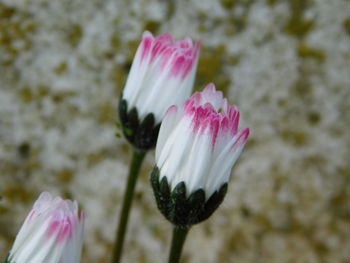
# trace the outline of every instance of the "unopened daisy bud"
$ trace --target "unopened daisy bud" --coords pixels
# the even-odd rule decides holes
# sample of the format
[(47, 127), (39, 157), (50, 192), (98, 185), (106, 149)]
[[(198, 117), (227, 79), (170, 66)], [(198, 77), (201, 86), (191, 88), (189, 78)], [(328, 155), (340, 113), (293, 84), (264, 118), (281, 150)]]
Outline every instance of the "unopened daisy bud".
[(202, 92), (193, 94), (181, 107), (173, 106), (168, 109), (162, 122), (156, 147), (156, 165), (151, 175), (151, 181), (158, 207), (165, 217), (175, 225), (185, 227), (205, 220), (214, 212), (224, 199), (231, 174), (232, 167), (240, 155), (249, 135), (249, 128), (238, 131), (239, 113), (236, 106), (228, 106), (227, 100), (223, 98), (222, 92), (216, 90), (214, 84), (209, 84)]
[(164, 34), (154, 37), (151, 33), (146, 31), (138, 48), (125, 86), (123, 91), (119, 105), (119, 113), (124, 135), (136, 148), (143, 150), (147, 150), (154, 147), (157, 137), (160, 123), (165, 112), (169, 106), (182, 103), (191, 95), (198, 60), (199, 50), (199, 42), (193, 43), (191, 39), (187, 38), (176, 42), (169, 34)]
[(40, 196), (25, 220), (17, 236), (6, 262), (11, 263), (79, 263), (80, 261), (83, 238), (84, 214), (78, 215), (78, 206), (76, 201), (64, 200), (59, 197), (54, 198), (48, 193), (44, 192)]

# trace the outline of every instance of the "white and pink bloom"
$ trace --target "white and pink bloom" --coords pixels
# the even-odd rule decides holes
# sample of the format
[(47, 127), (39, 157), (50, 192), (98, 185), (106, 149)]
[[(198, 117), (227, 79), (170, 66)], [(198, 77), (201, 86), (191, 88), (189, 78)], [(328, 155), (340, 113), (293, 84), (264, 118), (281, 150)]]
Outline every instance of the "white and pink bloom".
[(79, 263), (80, 261), (83, 239), (84, 214), (78, 215), (78, 205), (76, 201), (64, 200), (59, 197), (54, 198), (48, 193), (44, 192), (40, 196), (25, 220), (17, 236), (6, 262), (11, 263)]
[(164, 34), (154, 37), (150, 32), (146, 31), (138, 48), (132, 64), (130, 72), (122, 95), (122, 99), (127, 101), (127, 111), (133, 108), (137, 109), (139, 119), (142, 121), (148, 114), (152, 113), (155, 119), (155, 123), (160, 123), (163, 116), (168, 107), (175, 104), (181, 104), (191, 95), (198, 61), (199, 50), (200, 46), (198, 41), (194, 44), (190, 38), (187, 38), (176, 42), (169, 34)]
[(176, 106), (170, 107), (166, 113), (161, 125), (158, 140), (156, 146), (156, 166), (159, 170), (159, 181), (165, 176), (172, 191), (179, 183), (184, 182), (186, 187), (186, 195), (188, 196), (199, 189), (204, 189), (206, 200), (208, 200), (214, 192), (219, 191), (220, 187), (229, 181), (231, 174), (232, 167), (240, 155), (249, 135), (249, 127), (238, 131), (239, 119), (239, 112), (236, 106), (229, 106), (227, 100), (223, 96), (222, 92), (216, 90), (214, 84), (210, 84), (201, 92), (197, 92), (180, 107)]

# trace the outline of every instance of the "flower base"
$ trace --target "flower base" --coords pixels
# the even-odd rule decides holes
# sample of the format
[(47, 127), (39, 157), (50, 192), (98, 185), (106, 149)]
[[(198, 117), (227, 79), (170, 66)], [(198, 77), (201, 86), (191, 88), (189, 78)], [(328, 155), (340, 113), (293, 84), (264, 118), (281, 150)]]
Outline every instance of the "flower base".
[(138, 113), (137, 109), (135, 107), (128, 111), (128, 105), (126, 100), (121, 99), (119, 103), (119, 114), (123, 132), (124, 135), (131, 144), (136, 148), (143, 151), (147, 151), (155, 146), (159, 131), (160, 125), (155, 123), (155, 119), (152, 113), (146, 115), (142, 122), (139, 120)]
[(179, 182), (171, 192), (166, 176), (163, 176), (160, 181), (160, 170), (155, 166), (151, 174), (151, 183), (154, 193), (158, 208), (167, 219), (176, 226), (186, 228), (203, 221), (210, 217), (212, 214), (219, 206), (222, 202), (227, 192), (227, 183), (224, 184), (207, 199), (204, 189), (198, 189), (187, 197), (186, 192), (186, 186), (184, 182)]

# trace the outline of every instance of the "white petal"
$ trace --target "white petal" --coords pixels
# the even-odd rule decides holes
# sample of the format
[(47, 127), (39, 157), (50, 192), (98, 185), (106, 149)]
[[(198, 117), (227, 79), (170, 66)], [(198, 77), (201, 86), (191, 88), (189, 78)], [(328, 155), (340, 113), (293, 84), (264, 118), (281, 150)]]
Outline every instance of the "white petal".
[(206, 183), (207, 179), (209, 173), (208, 172), (211, 166), (212, 152), (212, 137), (208, 134), (201, 134), (198, 132), (191, 149), (190, 156), (187, 160), (186, 173), (188, 173), (184, 179), (189, 193), (191, 193), (201, 188), (205, 190), (204, 187)]
[[(13, 247), (10, 252), (10, 258), (11, 262), (22, 263), (57, 263), (61, 260), (64, 248), (66, 247), (67, 242), (71, 241), (80, 242), (79, 244), (72, 244), (71, 248), (77, 248), (78, 250), (74, 253), (80, 256), (81, 250), (81, 246), (82, 240), (76, 238), (74, 234), (78, 225), (81, 224), (77, 216), (78, 207), (76, 202), (66, 201), (58, 197), (54, 199), (46, 193), (41, 195), (34, 205), (32, 210), (27, 217), (17, 236)], [(80, 261), (66, 261), (72, 263), (77, 263)], [(67, 222), (72, 222), (72, 225), (67, 225)], [(71, 231), (72, 235), (68, 235)], [(70, 249), (70, 253), (74, 252)]]
[(236, 136), (229, 141), (228, 141), (226, 146), (221, 150), (219, 155), (215, 159), (212, 166), (210, 171), (209, 180), (207, 181), (206, 188), (208, 192), (208, 197), (221, 187), (221, 185), (229, 181), (229, 178), (231, 174), (231, 170), (235, 162), (236, 162), (240, 155), (244, 145), (241, 146), (234, 151), (232, 151), (232, 147), (236, 142), (239, 136)]
[[(172, 105), (182, 103), (191, 93), (198, 61), (199, 44), (194, 45), (188, 45), (187, 49), (191, 49), (192, 53), (192, 62), (191, 69), (185, 77), (179, 73), (178, 77), (173, 71), (173, 67), (176, 62), (177, 57), (182, 56), (182, 52), (186, 52), (186, 49), (175, 44), (170, 36), (163, 36), (155, 38), (149, 33), (145, 33), (142, 41), (138, 48), (131, 67), (123, 92), (123, 97), (128, 103), (128, 110), (136, 106), (141, 121), (148, 113), (153, 113), (157, 123), (159, 123), (168, 107)], [(164, 39), (162, 44), (168, 52), (160, 52), (156, 55), (152, 54), (152, 49), (157, 46), (157, 39)], [(152, 44), (148, 53), (143, 52), (143, 45), (145, 38), (149, 39)], [(188, 42), (189, 40), (184, 40)]]
[(203, 105), (207, 103), (209, 103), (217, 110), (222, 107), (223, 103), (224, 103), (223, 98), (223, 94), (221, 91), (217, 91), (213, 83), (211, 83), (207, 85), (201, 94), (202, 96), (202, 100), (201, 104)]
[(171, 135), (172, 132), (179, 120), (178, 108), (175, 106), (171, 106), (167, 111), (164, 117), (160, 128), (156, 146), (156, 150), (155, 155), (156, 162), (158, 162), (160, 153), (163, 148), (166, 141)]
[(178, 125), (175, 128), (173, 132), (169, 137), (160, 153), (159, 158), (157, 165), (162, 173), (160, 174), (167, 176), (169, 183), (173, 184), (173, 179), (175, 176), (178, 169), (180, 169), (180, 166), (185, 159), (188, 158), (188, 154), (193, 138), (193, 136), (189, 128), (190, 122), (186, 118), (182, 118)]

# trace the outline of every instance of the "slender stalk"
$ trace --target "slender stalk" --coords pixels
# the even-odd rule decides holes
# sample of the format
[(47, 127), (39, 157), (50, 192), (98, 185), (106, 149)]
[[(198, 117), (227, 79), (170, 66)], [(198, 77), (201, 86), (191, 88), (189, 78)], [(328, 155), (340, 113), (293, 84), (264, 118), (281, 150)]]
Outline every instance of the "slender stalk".
[(141, 151), (137, 149), (134, 149), (131, 164), (129, 168), (129, 172), (123, 200), (122, 209), (120, 215), (118, 228), (117, 229), (115, 242), (113, 252), (112, 263), (120, 263), (122, 253), (125, 236), (131, 205), (133, 199), (135, 187), (139, 172), (144, 158), (146, 154), (146, 151)]
[(173, 233), (172, 241), (171, 246), (168, 263), (179, 263), (183, 246), (185, 242), (186, 237), (189, 230), (189, 228), (182, 228), (178, 226), (174, 226)]

